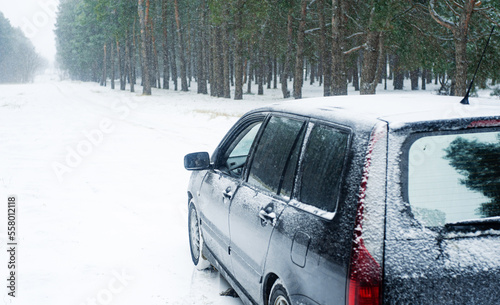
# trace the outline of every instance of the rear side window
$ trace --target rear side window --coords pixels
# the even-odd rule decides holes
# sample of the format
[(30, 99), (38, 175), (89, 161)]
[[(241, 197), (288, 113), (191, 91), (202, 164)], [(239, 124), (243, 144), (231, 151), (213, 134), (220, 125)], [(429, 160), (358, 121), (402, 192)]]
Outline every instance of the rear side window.
[(418, 220), (427, 227), (435, 227), (467, 220), (500, 216), (500, 132), (491, 130), (487, 132), (457, 133), (425, 136), (417, 138), (409, 147), (408, 156), (408, 200), (412, 208), (413, 213)]
[(309, 136), (307, 145), (301, 165), (302, 176), (299, 197), (300, 202), (313, 206), (321, 210), (329, 212), (334, 212), (336, 208), (344, 163), (347, 152), (349, 133), (328, 126), (320, 125), (315, 125)]
[(299, 145), (299, 135), (303, 129), (304, 121), (283, 117), (271, 117), (264, 130), (260, 139), (255, 153), (253, 159), (248, 178), (248, 183), (274, 194), (279, 193), (285, 197), (289, 196), (291, 186), (288, 182), (285, 188), (282, 188), (286, 169), (291, 172), (295, 172), (296, 158), (294, 153)]

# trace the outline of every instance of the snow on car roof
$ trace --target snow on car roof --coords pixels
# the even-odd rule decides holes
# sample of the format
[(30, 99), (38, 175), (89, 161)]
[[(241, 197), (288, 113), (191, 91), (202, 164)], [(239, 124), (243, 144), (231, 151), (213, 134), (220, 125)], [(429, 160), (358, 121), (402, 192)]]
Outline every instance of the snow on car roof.
[(351, 120), (376, 119), (386, 121), (393, 125), (417, 122), (463, 118), (469, 118), (500, 117), (500, 101), (482, 98), (470, 98), (470, 105), (460, 104), (462, 97), (455, 97), (432, 95), (399, 95), (376, 95), (354, 96), (340, 96), (304, 99), (273, 104), (263, 110), (290, 112), (311, 116), (328, 117), (334, 118), (340, 115)]

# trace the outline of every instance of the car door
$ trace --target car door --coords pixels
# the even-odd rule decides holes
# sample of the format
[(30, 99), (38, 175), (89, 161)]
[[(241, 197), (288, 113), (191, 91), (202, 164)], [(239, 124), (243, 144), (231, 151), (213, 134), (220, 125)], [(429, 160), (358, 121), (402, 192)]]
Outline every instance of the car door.
[(213, 169), (209, 170), (203, 181), (199, 194), (198, 203), (199, 201), (202, 223), (202, 232), (205, 243), (207, 247), (215, 257), (228, 271), (232, 271), (231, 263), (228, 251), (230, 241), (228, 216), (231, 200), (241, 182), (242, 170), (245, 165), (253, 143), (258, 133), (264, 119), (265, 115), (252, 116), (241, 121), (233, 128), (219, 146), (214, 154), (214, 162)]
[(281, 215), (270, 243), (266, 268), (266, 272), (276, 273), (287, 287), (293, 304), (345, 304), (346, 260), (349, 256), (352, 231), (343, 227), (341, 217), (336, 217), (341, 209), (346, 196), (341, 194), (342, 186), (350, 143), (350, 131), (342, 127), (310, 122), (298, 171), (297, 183), (293, 192), (293, 198)]
[(270, 238), (276, 224), (289, 199), (301, 144), (304, 135), (306, 123), (301, 119), (290, 117), (272, 116), (266, 125), (258, 142), (249, 168), (246, 172), (248, 178), (240, 187), (232, 199), (229, 216), (231, 240), (230, 249), (234, 274), (237, 280), (252, 299), (259, 301), (263, 272)]

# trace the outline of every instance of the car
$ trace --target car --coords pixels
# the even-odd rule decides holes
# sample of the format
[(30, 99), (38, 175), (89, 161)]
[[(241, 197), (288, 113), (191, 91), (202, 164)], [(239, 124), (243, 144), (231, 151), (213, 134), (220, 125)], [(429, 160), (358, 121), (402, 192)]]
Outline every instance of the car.
[(471, 99), (470, 105), (464, 105), (455, 97), (412, 95), (378, 95), (372, 96), (314, 98), (278, 103), (247, 112), (228, 132), (212, 154), (201, 152), (185, 155), (184, 164), (192, 173), (188, 187), (189, 237), (192, 260), (199, 270), (212, 266), (226, 278), (245, 304), (500, 304), (500, 284), (500, 102), (489, 99)]

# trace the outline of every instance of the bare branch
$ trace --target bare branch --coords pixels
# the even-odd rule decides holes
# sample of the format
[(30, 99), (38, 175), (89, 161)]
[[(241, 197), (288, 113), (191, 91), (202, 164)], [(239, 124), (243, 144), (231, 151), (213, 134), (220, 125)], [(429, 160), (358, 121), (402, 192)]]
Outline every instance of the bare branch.
[(407, 22), (408, 25), (414, 28), (419, 31), (422, 35), (432, 38), (435, 38), (442, 41), (452, 41), (454, 40), (453, 36), (446, 37), (442, 36), (439, 36), (434, 33), (429, 33), (424, 31), (413, 23)]
[[(445, 1), (445, 2), (448, 7), (453, 13), (454, 15), (458, 17), (459, 15), (460, 17), (460, 14), (456, 12), (454, 8), (453, 8), (449, 2), (450, 1)], [(464, 9), (461, 7), (460, 7), (460, 8)]]
[(345, 15), (352, 21), (361, 29), (365, 28), (360, 24), (357, 22), (357, 20), (352, 17), (348, 14)]
[(487, 14), (485, 13), (487, 12), (481, 11), (478, 12), (480, 13), (486, 17), (489, 21), (499, 27), (500, 27), (500, 23), (494, 20)]
[[(463, 6), (457, 2), (455, 1), (453, 1), (453, 4), (463, 10)], [(469, 0), (465, 0), (467, 1)], [(447, 0), (446, 2), (448, 2)]]
[(428, 7), (427, 7), (424, 5), (420, 3), (416, 3), (415, 2), (414, 7), (423, 11), (428, 11)]

